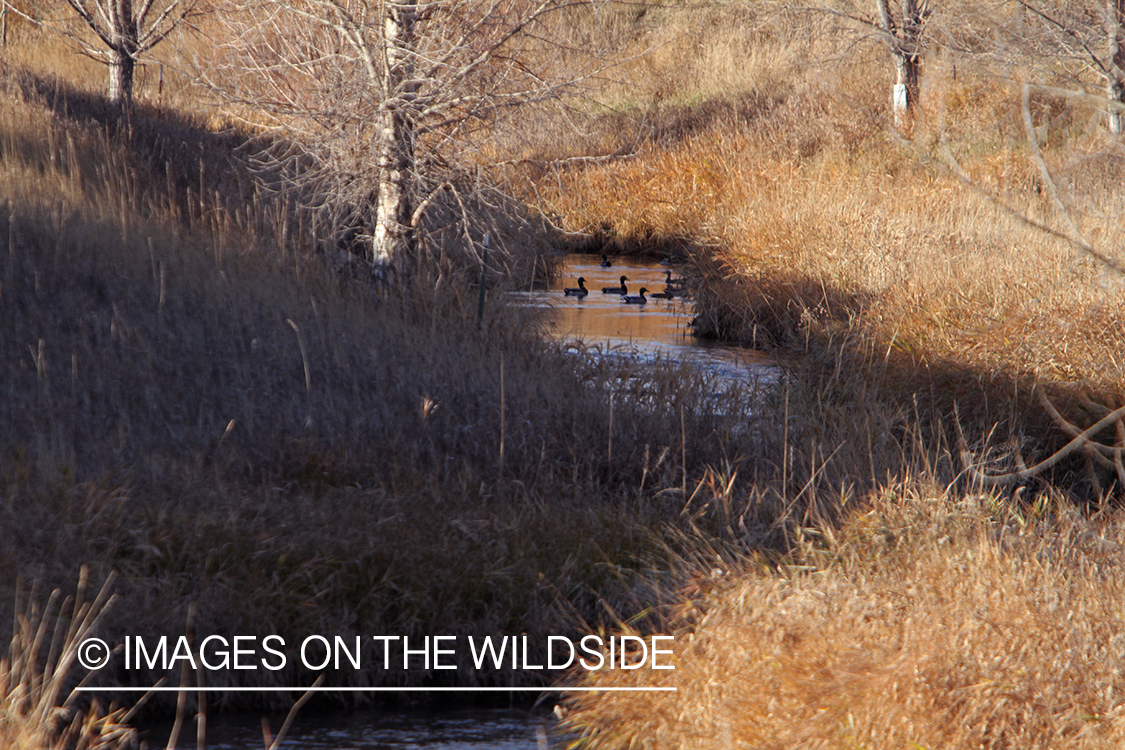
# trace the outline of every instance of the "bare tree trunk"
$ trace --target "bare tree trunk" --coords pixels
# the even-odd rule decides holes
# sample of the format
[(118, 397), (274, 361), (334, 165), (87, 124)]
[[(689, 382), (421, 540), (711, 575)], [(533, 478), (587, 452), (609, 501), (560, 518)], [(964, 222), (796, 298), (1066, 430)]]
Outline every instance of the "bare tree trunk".
[(919, 102), (919, 89), (920, 71), (923, 45), (922, 34), (922, 4), (916, 0), (903, 0), (903, 30), (900, 55), (902, 62), (897, 65), (899, 74), (898, 81), (906, 87), (908, 110), (912, 110)]
[(111, 102), (118, 105), (127, 106), (132, 102), (132, 94), (135, 65), (135, 61), (131, 55), (118, 49), (112, 49), (110, 53), (110, 63), (109, 70), (110, 78), (108, 95)]
[(132, 102), (135, 56), (138, 45), (138, 27), (133, 11), (132, 0), (114, 0), (110, 6), (111, 15), (110, 36), (111, 45), (110, 54), (110, 67), (109, 100), (115, 104), (127, 106)]
[[(1107, 0), (1106, 6), (1109, 49), (1109, 61), (1107, 76), (1107, 96), (1112, 104), (1125, 105), (1125, 0)], [(1108, 127), (1113, 134), (1122, 134), (1125, 130), (1125, 117), (1120, 109), (1111, 107), (1109, 114)]]
[(879, 22), (896, 68), (896, 81), (892, 93), (892, 103), (896, 127), (905, 126), (918, 103), (921, 59), (922, 55), (922, 34), (924, 3), (917, 0), (903, 0), (902, 8), (901, 31), (892, 14), (887, 0), (876, 0)]
[[(108, 52), (109, 74), (109, 98), (112, 103), (126, 108), (132, 105), (135, 67), (140, 56), (162, 41), (192, 14), (196, 0), (140, 0), (139, 10), (135, 10), (133, 0), (65, 0), (97, 38), (94, 42), (75, 31), (59, 26), (52, 29), (75, 41), (89, 55), (100, 58)], [(15, 9), (20, 16), (31, 18)], [(5, 10), (14, 6), (4, 4)]]
[(386, 0), (384, 23), (384, 42), (387, 62), (384, 75), (385, 98), (380, 109), (378, 128), (378, 157), (379, 181), (372, 261), (378, 273), (383, 273), (397, 264), (413, 250), (414, 230), (411, 224), (414, 199), (412, 193), (411, 178), (415, 164), (415, 126), (409, 110), (414, 87), (410, 80), (414, 65), (416, 6), (415, 0)]

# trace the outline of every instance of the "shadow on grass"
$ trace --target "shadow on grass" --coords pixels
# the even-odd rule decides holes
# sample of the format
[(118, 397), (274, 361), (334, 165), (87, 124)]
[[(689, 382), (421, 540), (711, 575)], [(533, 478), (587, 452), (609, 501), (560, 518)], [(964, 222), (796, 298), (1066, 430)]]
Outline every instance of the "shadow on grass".
[(7, 154), (38, 170), (63, 168), (86, 187), (117, 198), (128, 197), (130, 208), (144, 216), (169, 216), (189, 228), (241, 212), (243, 227), (267, 236), (276, 228), (278, 212), (269, 205), (268, 193), (283, 186), (288, 176), (277, 169), (259, 165), (251, 172), (255, 154), (264, 153), (272, 144), (248, 132), (230, 126), (216, 132), (203, 116), (139, 101), (127, 112), (109, 102), (105, 96), (82, 90), (58, 78), (45, 76), (26, 69), (6, 70), (0, 84), (32, 110), (43, 111), (52, 118), (50, 139), (44, 131), (9, 131)]
[[(930, 350), (904, 336), (888, 337), (864, 321), (876, 299), (875, 295), (844, 290), (821, 279), (794, 273), (737, 273), (705, 254), (695, 254), (697, 314), (695, 328), (697, 335), (790, 354), (793, 376), (805, 390), (807, 418), (813, 421), (810, 431), (823, 452), (839, 451), (843, 461), (830, 485), (838, 490), (841, 486), (876, 487), (922, 459), (927, 468), (942, 467), (936, 477), (970, 490), (975, 487), (957, 453), (957, 417), (969, 445), (985, 474), (1003, 474), (1044, 459), (1071, 441), (1038, 401), (1042, 390), (1071, 422), (1084, 430), (1106, 414), (1097, 404), (1115, 408), (1120, 396), (1112, 392), (1096, 392), (1077, 383), (1045, 382), (1015, 361), (1007, 369), (985, 369)], [(1097, 502), (1104, 492), (1121, 494), (1113, 470), (1094, 466), (1081, 450), (1042, 476), (1013, 485), (1033, 489), (1064, 489), (1080, 502)], [(878, 461), (870, 455), (884, 439), (883, 430), (890, 430), (903, 461)], [(1112, 426), (1096, 439), (1111, 445), (1116, 441)], [(878, 410), (893, 416), (872, 420)], [(868, 450), (853, 451), (857, 442)], [(829, 441), (833, 424), (839, 429)]]

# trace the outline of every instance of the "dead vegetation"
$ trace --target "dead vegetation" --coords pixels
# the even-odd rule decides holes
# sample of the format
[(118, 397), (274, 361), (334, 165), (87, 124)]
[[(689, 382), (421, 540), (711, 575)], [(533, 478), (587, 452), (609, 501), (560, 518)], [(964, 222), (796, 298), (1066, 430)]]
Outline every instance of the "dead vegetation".
[(999, 747), (1110, 748), (1121, 744), (1125, 690), (1119, 667), (1122, 618), (1116, 605), (1125, 584), (1119, 567), (1123, 546), (1120, 512), (1084, 517), (1060, 497), (1023, 505), (993, 494), (954, 495), (923, 484), (906, 483), (851, 511), (840, 526), (807, 525), (792, 553), (782, 558), (687, 560), (688, 599), (676, 616), (676, 671), (600, 672), (581, 683), (588, 686), (658, 685), (678, 687), (678, 693), (590, 693), (572, 701), (567, 726), (582, 733), (591, 747), (772, 748), (811, 747)]
[[(90, 71), (29, 32), (5, 59), (0, 135), (0, 350), (3, 354), (0, 571), (62, 585), (82, 563), (126, 574), (109, 632), (179, 632), (189, 602), (199, 607), (198, 626), (229, 633), (557, 634), (607, 626), (678, 629), (675, 698), (613, 694), (575, 701), (570, 722), (593, 747), (988, 746), (1110, 747), (1120, 743), (1119, 599), (1121, 422), (1087, 434), (1050, 473), (1021, 473), (1122, 406), (1120, 279), (1073, 240), (1033, 153), (1037, 150), (1083, 239), (1102, 251), (1120, 244), (1122, 149), (1083, 101), (1021, 86), (939, 54), (927, 59), (919, 111), (908, 133), (890, 128), (885, 51), (875, 45), (841, 49), (817, 32), (824, 16), (735, 8), (632, 6), (598, 17), (630, 41), (619, 76), (567, 102), (568, 118), (533, 122), (481, 146), (480, 162), (507, 162), (505, 177), (547, 225), (494, 192), (472, 209), (480, 228), (505, 241), (493, 258), (486, 317), (477, 331), (477, 248), (446, 229), (462, 207), (437, 204), (410, 292), (374, 293), (347, 253), (253, 179), (241, 159), (252, 137), (176, 76), (160, 96), (140, 77), (135, 119), (114, 120), (79, 83)], [(791, 355), (789, 375), (740, 424), (715, 416), (708, 375), (667, 362), (646, 390), (629, 364), (559, 350), (534, 336), (539, 320), (497, 302), (505, 283), (524, 288), (550, 265), (561, 241), (578, 241), (680, 256), (692, 273), (701, 331)], [(981, 490), (982, 476), (1016, 475), (1005, 495)], [(596, 676), (590, 685), (624, 685), (620, 674)], [(494, 674), (480, 679), (505, 685), (528, 675)]]

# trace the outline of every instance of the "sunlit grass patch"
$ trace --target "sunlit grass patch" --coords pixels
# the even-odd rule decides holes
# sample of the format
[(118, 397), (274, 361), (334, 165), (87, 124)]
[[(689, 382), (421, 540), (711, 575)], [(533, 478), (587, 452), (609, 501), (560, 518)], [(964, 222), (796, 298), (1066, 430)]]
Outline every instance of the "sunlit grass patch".
[(855, 746), (977, 747), (990, 746), (1113, 747), (1121, 741), (1123, 680), (1118, 667), (1122, 618), (1117, 605), (1125, 583), (1116, 566), (1123, 548), (1119, 513), (1091, 520), (1052, 502), (1018, 508), (996, 496), (955, 497), (934, 488), (918, 487), (888, 492), (868, 506), (853, 510), (840, 528), (809, 528), (792, 555), (758, 562), (694, 561), (686, 569), (695, 596), (684, 601), (676, 642), (675, 671), (589, 672), (580, 684), (587, 686), (661, 685), (679, 688), (677, 693), (599, 693), (574, 698), (567, 723), (594, 748), (619, 748), (646, 741), (662, 747), (713, 747), (717, 741), (734, 747)]

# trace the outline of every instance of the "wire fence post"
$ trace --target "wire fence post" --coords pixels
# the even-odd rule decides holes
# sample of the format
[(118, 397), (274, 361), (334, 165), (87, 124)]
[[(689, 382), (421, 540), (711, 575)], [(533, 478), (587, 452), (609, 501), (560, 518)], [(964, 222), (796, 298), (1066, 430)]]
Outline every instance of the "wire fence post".
[(481, 270), (479, 291), (477, 328), (481, 331), (484, 310), (486, 277), (488, 252), (490, 241), (490, 236), (486, 233), (483, 238), (483, 248)]

